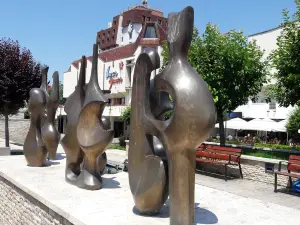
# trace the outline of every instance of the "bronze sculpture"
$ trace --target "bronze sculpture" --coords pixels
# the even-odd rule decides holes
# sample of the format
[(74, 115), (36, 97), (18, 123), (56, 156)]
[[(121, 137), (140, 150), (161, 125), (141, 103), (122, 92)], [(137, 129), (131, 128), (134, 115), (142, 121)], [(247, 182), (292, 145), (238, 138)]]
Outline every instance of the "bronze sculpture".
[(42, 70), (42, 82), (40, 88), (35, 88), (30, 91), (30, 97), (28, 107), (29, 111), (31, 115), (30, 121), (31, 121), (29, 130), (25, 140), (23, 149), (26, 160), (29, 166), (44, 166), (46, 158), (48, 152), (48, 158), (55, 159), (57, 149), (59, 141), (60, 136), (54, 124), (56, 109), (57, 111), (59, 96), (59, 83), (58, 72), (55, 72), (53, 76), (53, 85), (52, 94), (49, 96), (47, 88), (47, 80), (48, 66)]
[(86, 68), (86, 59), (84, 55), (82, 58), (80, 72), (78, 81), (74, 91), (68, 98), (65, 104), (64, 109), (67, 115), (67, 124), (65, 130), (65, 135), (61, 141), (62, 146), (66, 154), (66, 164), (65, 177), (66, 181), (73, 184), (77, 184), (77, 179), (81, 171), (81, 167), (80, 166), (83, 160), (84, 154), (81, 149), (77, 139), (77, 124), (79, 116), (84, 100), (85, 94), (84, 90), (85, 86), (86, 74), (85, 70)]
[[(168, 19), (168, 43), (170, 52), (169, 63), (163, 71), (154, 78), (154, 86), (156, 90), (169, 93), (174, 101), (174, 110), (171, 118), (165, 121), (158, 117), (160, 109), (156, 111), (157, 105), (151, 103), (149, 99), (150, 92), (150, 78), (151, 72), (159, 67), (159, 57), (155, 50), (147, 49), (137, 58), (133, 81), (131, 109), (130, 143), (128, 154), (128, 167), (130, 188), (133, 195), (136, 210), (142, 214), (151, 214), (159, 212), (170, 191), (170, 225), (194, 225), (194, 196), (195, 174), (195, 149), (207, 138), (215, 123), (216, 118), (215, 109), (212, 96), (206, 84), (201, 77), (188, 63), (187, 56), (192, 37), (194, 16), (193, 7), (188, 7), (179, 13), (170, 13)], [(162, 112), (169, 108), (167, 100), (163, 105)], [(157, 140), (162, 147), (157, 147)]]
[(98, 45), (95, 43), (93, 50), (93, 58), (91, 75), (89, 83), (85, 85), (86, 58), (83, 56), (78, 83), (75, 89), (66, 102), (65, 109), (68, 119), (65, 136), (62, 140), (62, 145), (66, 153), (67, 162), (65, 175), (67, 182), (74, 184), (81, 188), (92, 190), (100, 189), (102, 186), (102, 182), (101, 175), (106, 167), (107, 159), (105, 149), (111, 141), (113, 137), (113, 130), (110, 130), (110, 122), (108, 118), (102, 117), (103, 111), (108, 100), (104, 95), (101, 90), (98, 83), (97, 63), (98, 59)]
[(93, 190), (102, 188), (102, 181), (98, 168), (97, 162), (99, 162), (98, 158), (103, 152), (104, 154), (105, 149), (112, 140), (114, 132), (113, 130), (106, 130), (101, 117), (108, 100), (102, 92), (99, 86), (98, 79), (98, 44), (94, 44), (93, 49), (93, 57), (91, 73), (90, 80), (85, 89), (85, 97), (84, 101), (79, 117), (77, 125), (77, 136), (78, 142), (85, 155), (82, 170), (78, 178), (83, 182), (78, 182), (79, 187)]
[(48, 158), (52, 159), (56, 159), (56, 155), (57, 149), (60, 139), (60, 134), (57, 129), (54, 123), (56, 113), (59, 103), (59, 77), (58, 72), (54, 72), (53, 77), (53, 85), (52, 91), (50, 97), (49, 95), (46, 89), (45, 91), (47, 100), (46, 109), (46, 117), (43, 124), (41, 131), (42, 136), (43, 140), (45, 143), (48, 153)]

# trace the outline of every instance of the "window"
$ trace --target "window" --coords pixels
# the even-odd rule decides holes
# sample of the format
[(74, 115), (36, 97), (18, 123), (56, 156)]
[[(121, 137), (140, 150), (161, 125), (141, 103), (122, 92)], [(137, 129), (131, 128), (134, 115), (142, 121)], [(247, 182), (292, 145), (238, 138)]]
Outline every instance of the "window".
[(104, 45), (105, 40), (103, 38), (102, 42)]
[(107, 40), (108, 43), (110, 41), (108, 37)]
[(276, 102), (275, 101), (271, 101), (269, 104), (269, 109), (272, 110), (276, 110)]
[(150, 24), (152, 25), (147, 25), (144, 35), (144, 38), (157, 38), (156, 30), (154, 24)]
[(147, 17), (147, 20), (148, 22), (151, 21), (151, 17)]
[(115, 29), (113, 29), (113, 34), (115, 34)]
[(143, 15), (142, 18), (143, 16), (143, 22), (144, 24), (146, 20), (146, 16)]
[(112, 22), (115, 24), (113, 25), (116, 25), (116, 21)]
[(161, 26), (162, 23), (162, 20), (158, 20), (158, 22)]
[(115, 98), (113, 99), (112, 100), (112, 105), (125, 105), (125, 98)]
[(112, 40), (114, 40), (114, 36), (112, 36)]

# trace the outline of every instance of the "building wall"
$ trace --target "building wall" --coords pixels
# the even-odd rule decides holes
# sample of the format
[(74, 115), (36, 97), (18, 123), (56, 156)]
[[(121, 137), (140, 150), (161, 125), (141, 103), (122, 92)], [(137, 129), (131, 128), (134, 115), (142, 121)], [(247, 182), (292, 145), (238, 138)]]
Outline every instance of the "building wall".
[[(255, 102), (249, 99), (248, 104), (242, 105), (237, 108), (234, 112), (242, 112), (244, 118), (259, 118), (282, 119), (287, 119), (289, 115), (295, 108), (291, 106), (287, 107), (280, 107), (278, 103), (273, 99), (270, 100), (277, 105), (276, 106), (275, 109), (270, 108), (270, 104), (266, 102), (266, 87), (271, 84), (275, 84), (276, 80), (272, 78), (269, 83), (265, 83), (260, 93), (257, 94), (257, 101)], [(277, 38), (280, 34), (282, 29), (278, 28), (275, 29), (251, 35), (248, 38), (249, 41), (256, 41), (257, 45), (264, 51), (264, 60), (270, 55), (273, 50), (277, 49)], [(270, 73), (272, 74), (276, 73), (276, 69), (270, 67)]]
[[(130, 26), (123, 27), (123, 29), (121, 31), (121, 40), (119, 40), (120, 42), (116, 44), (125, 45), (136, 42), (137, 39), (142, 29), (142, 24), (140, 24), (134, 23), (133, 26), (132, 37), (130, 38), (128, 31), (128, 27)], [(123, 40), (122, 42), (122, 38), (123, 36)]]

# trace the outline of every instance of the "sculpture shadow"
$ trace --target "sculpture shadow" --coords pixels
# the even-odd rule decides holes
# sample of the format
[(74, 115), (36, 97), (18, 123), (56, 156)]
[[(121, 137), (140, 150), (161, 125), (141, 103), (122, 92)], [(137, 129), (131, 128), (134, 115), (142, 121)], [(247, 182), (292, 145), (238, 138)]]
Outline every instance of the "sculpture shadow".
[(56, 159), (51, 159), (51, 161), (56, 161), (65, 159), (66, 157), (64, 153), (63, 154), (61, 153), (57, 153), (56, 155)]
[(290, 188), (286, 187), (280, 187), (280, 185), (277, 189), (278, 194), (279, 193), (288, 194), (288, 195), (300, 197), (300, 193), (293, 192)]
[(43, 167), (47, 167), (55, 165), (59, 165), (60, 163), (61, 162), (57, 162), (50, 160), (52, 161), (47, 160), (43, 166)]
[(102, 179), (103, 187), (101, 188), (109, 188), (113, 189), (117, 188), (121, 188), (120, 185), (120, 183), (114, 179), (117, 177), (105, 178), (107, 177), (102, 177)]
[[(212, 212), (206, 209), (198, 207), (199, 205), (199, 203), (195, 203), (195, 225), (198, 224), (216, 224), (218, 223), (218, 219), (216, 215)], [(153, 215), (143, 215), (139, 214), (138, 210), (134, 207), (133, 208), (133, 213), (139, 216), (149, 217), (164, 218), (169, 218), (170, 216), (170, 208), (169, 201), (168, 199), (160, 211), (160, 213)]]

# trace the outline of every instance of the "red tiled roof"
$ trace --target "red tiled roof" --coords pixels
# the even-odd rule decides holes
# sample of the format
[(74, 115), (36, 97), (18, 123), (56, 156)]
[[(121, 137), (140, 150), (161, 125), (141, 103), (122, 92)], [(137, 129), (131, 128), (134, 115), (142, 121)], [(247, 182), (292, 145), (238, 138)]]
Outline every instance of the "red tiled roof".
[(156, 44), (154, 45), (159, 45), (160, 42), (158, 38), (153, 38), (145, 39), (147, 38), (143, 38), (140, 40), (140, 44), (143, 45), (151, 45)]
[(131, 44), (119, 47), (100, 53), (99, 56), (100, 59), (105, 62), (112, 61), (119, 59), (120, 59), (132, 56), (136, 50), (137, 48), (137, 44), (133, 43), (135, 44)]

